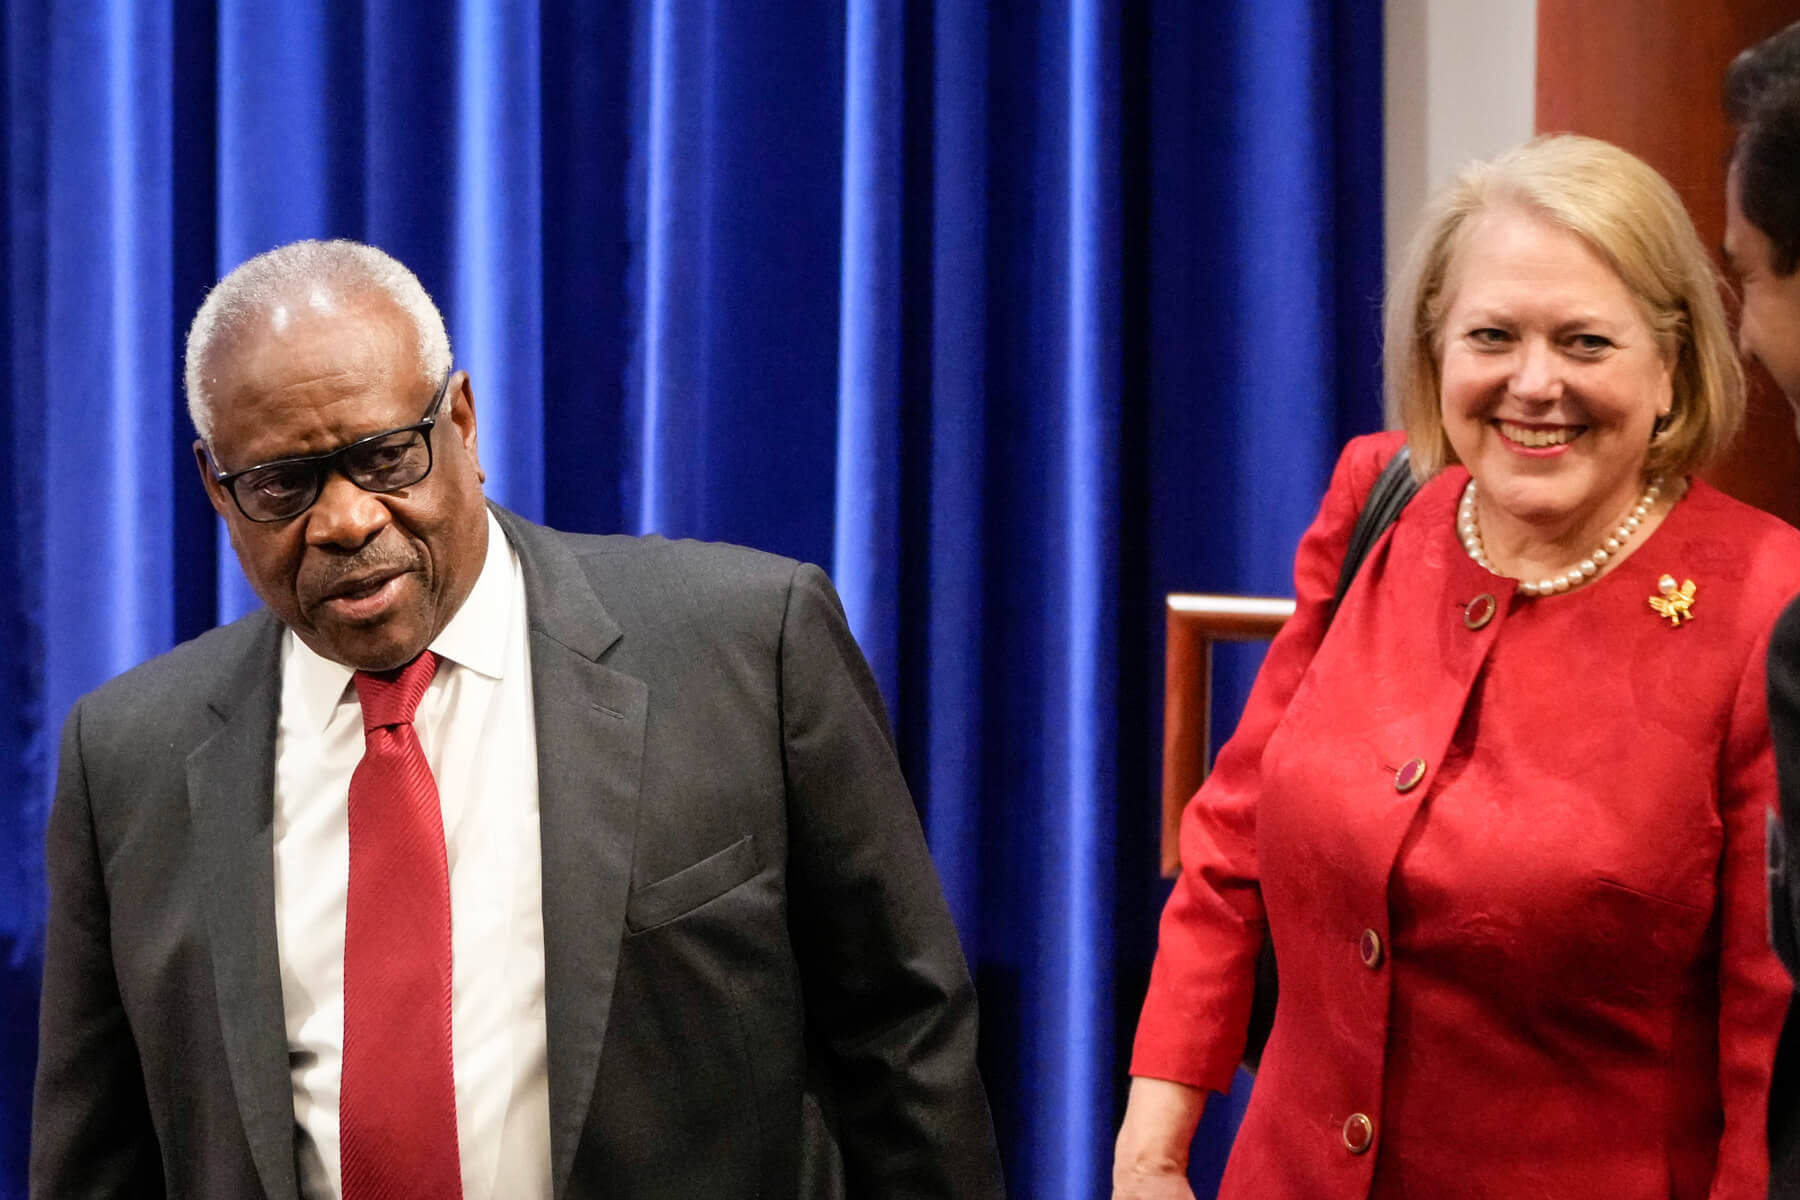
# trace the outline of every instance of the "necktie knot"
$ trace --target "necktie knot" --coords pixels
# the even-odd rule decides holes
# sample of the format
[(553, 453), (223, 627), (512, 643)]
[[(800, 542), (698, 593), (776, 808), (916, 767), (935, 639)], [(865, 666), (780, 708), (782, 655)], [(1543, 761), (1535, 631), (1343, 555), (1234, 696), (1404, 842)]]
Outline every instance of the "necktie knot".
[(380, 727), (411, 724), (418, 705), (437, 668), (439, 660), (435, 653), (427, 650), (402, 668), (380, 672), (356, 671), (353, 680), (362, 710), (365, 733)]

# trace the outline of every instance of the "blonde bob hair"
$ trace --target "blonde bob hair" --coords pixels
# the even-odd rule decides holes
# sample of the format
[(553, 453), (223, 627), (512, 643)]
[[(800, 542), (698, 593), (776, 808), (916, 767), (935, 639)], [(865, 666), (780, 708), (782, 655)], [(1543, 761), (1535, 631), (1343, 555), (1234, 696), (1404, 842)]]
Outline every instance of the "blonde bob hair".
[(1639, 158), (1611, 144), (1579, 135), (1540, 136), (1492, 159), (1467, 166), (1431, 206), (1390, 291), (1385, 313), (1384, 360), (1388, 421), (1406, 431), (1415, 473), (1423, 480), (1457, 459), (1445, 433), (1439, 394), (1445, 315), (1452, 301), (1458, 255), (1479, 215), (1502, 208), (1531, 213), (1578, 236), (1608, 264), (1639, 304), (1672, 371), (1672, 407), (1649, 444), (1646, 471), (1681, 475), (1707, 462), (1727, 446), (1742, 422), (1745, 405), (1744, 377), (1723, 308), (1718, 277), (1681, 202), (1667, 181)]

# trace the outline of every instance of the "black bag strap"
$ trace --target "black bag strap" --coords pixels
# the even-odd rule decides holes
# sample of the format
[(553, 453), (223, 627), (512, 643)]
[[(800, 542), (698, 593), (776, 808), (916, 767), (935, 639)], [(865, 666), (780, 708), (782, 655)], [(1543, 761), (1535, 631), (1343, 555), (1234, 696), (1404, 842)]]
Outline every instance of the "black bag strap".
[(1329, 624), (1377, 538), (1394, 522), (1420, 487), (1410, 468), (1410, 449), (1404, 443), (1390, 459), (1371, 488), (1352, 532), (1327, 618)]

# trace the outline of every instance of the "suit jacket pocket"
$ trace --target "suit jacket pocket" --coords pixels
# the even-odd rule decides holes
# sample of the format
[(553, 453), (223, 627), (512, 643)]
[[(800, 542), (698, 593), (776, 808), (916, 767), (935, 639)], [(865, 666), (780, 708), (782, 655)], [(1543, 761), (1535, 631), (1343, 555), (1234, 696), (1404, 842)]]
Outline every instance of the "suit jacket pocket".
[(1601, 875), (1590, 882), (1574, 911), (1576, 924), (1564, 947), (1573, 956), (1564, 969), (1564, 981), (1572, 986), (1585, 980), (1587, 994), (1614, 1002), (1667, 1004), (1680, 980), (1701, 953), (1712, 914), (1705, 908)]
[(715, 899), (752, 878), (759, 869), (753, 835), (747, 835), (725, 848), (671, 875), (637, 889), (628, 900), (626, 921), (628, 932), (637, 933), (674, 920)]

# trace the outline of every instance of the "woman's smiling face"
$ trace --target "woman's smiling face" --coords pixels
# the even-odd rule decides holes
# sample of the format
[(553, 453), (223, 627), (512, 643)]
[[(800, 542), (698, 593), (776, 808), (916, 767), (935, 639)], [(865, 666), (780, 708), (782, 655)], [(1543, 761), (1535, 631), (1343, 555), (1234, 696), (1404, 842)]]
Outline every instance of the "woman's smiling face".
[(1484, 537), (1521, 546), (1563, 545), (1584, 552), (1632, 507), (1644, 487), (1644, 465), (1655, 422), (1672, 404), (1672, 372), (1641, 305), (1606, 262), (1580, 237), (1525, 209), (1496, 208), (1473, 218), (1449, 274), (1439, 359), (1441, 416), (1450, 445), (1478, 483)]

